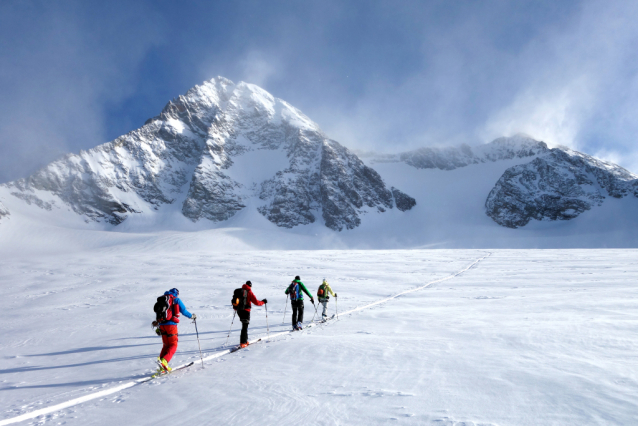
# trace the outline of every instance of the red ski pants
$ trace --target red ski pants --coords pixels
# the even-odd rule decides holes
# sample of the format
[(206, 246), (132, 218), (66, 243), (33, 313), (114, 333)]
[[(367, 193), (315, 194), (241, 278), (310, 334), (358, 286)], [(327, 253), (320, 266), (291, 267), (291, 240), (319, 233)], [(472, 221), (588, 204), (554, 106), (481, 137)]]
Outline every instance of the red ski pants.
[(162, 338), (163, 346), (162, 350), (160, 354), (160, 358), (164, 358), (168, 362), (170, 362), (177, 349), (178, 343), (178, 330), (177, 325), (163, 325), (159, 327), (162, 332)]

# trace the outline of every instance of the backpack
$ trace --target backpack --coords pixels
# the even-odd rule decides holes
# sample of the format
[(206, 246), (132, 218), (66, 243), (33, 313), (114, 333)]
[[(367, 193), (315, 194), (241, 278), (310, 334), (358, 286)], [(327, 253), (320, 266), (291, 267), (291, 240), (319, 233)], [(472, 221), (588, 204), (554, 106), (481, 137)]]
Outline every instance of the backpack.
[(326, 295), (327, 292), (324, 284), (321, 284), (317, 292), (318, 299), (319, 298), (324, 298), (328, 297)]
[(235, 310), (242, 310), (246, 309), (247, 305), (247, 299), (248, 297), (247, 290), (240, 288), (234, 290), (233, 297), (231, 300), (232, 305)]
[(299, 288), (299, 284), (295, 282), (292, 282), (288, 288), (288, 292), (290, 296), (290, 300), (293, 301), (297, 301), (295, 300), (299, 299), (300, 294)]
[(174, 304), (174, 297), (171, 295), (163, 295), (158, 297), (156, 302), (154, 306), (154, 311), (156, 314), (156, 321), (159, 323), (172, 320), (174, 316), (174, 309), (172, 309)]

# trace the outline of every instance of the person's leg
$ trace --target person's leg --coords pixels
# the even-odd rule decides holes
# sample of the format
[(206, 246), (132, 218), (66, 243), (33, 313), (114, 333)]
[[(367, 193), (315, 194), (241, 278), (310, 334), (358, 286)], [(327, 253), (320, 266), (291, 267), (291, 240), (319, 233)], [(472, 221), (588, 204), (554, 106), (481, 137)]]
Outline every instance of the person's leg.
[(296, 328), (297, 324), (298, 305), (297, 301), (291, 301), (292, 313), (292, 324), (293, 328)]
[(178, 335), (173, 335), (175, 336), (168, 337), (167, 342), (168, 340), (168, 345), (167, 350), (163, 357), (166, 361), (166, 362), (170, 362), (176, 351), (178, 347)]
[(297, 319), (298, 323), (303, 323), (304, 308), (304, 304), (302, 300), (301, 300), (297, 302), (299, 303), (297, 313)]
[(161, 335), (163, 346), (159, 356), (160, 359), (165, 357), (164, 356), (168, 353), (169, 342), (168, 344), (168, 338), (163, 334)]
[(160, 327), (162, 331), (163, 348), (160, 357), (169, 362), (171, 360), (177, 349), (178, 343), (178, 330), (177, 325), (165, 325)]
[(327, 318), (327, 309), (328, 299), (324, 299), (321, 303), (323, 306), (322, 314), (322, 318), (325, 319)]
[(240, 344), (247, 343), (248, 341), (248, 327), (250, 320), (250, 312), (248, 311), (243, 310), (238, 312), (238, 316), (239, 316), (242, 323), (242, 328), (240, 338)]

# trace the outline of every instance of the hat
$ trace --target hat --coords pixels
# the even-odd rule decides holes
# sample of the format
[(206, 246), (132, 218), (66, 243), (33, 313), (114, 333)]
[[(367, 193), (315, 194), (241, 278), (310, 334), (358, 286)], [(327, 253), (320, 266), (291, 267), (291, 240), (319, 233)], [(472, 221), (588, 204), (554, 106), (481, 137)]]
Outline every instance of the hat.
[(300, 276), (295, 276), (295, 280), (300, 280)]
[(249, 280), (244, 283), (250, 287), (252, 287), (252, 284), (250, 280)]

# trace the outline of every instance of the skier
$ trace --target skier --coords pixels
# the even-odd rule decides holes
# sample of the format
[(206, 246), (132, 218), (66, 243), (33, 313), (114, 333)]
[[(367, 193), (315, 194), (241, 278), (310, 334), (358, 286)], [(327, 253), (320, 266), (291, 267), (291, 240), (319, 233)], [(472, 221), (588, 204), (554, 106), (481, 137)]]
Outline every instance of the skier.
[(244, 348), (249, 345), (248, 340), (248, 326), (250, 321), (251, 303), (253, 303), (258, 306), (261, 306), (267, 303), (267, 298), (260, 301), (257, 299), (251, 288), (253, 283), (249, 280), (244, 284), (242, 285), (241, 289), (247, 291), (246, 300), (242, 310), (235, 307), (232, 308), (236, 310), (238, 316), (242, 323), (242, 328), (240, 338), (240, 347)]
[(335, 294), (330, 286), (324, 278), (322, 283), (319, 287), (317, 293), (318, 298), (318, 302), (323, 305), (322, 318), (322, 322), (325, 322), (327, 319), (327, 306), (329, 298), (328, 293), (332, 294), (336, 299), (337, 294)]
[(303, 310), (304, 312), (303, 292), (305, 292), (310, 298), (312, 304), (314, 305), (314, 299), (303, 283), (300, 281), (300, 277), (297, 275), (285, 291), (285, 294), (289, 294), (290, 296), (292, 311), (292, 322), (293, 330), (301, 330), (303, 327)]
[(160, 355), (157, 360), (159, 367), (159, 372), (169, 372), (173, 369), (168, 365), (177, 349), (178, 343), (178, 326), (180, 313), (191, 319), (196, 319), (196, 315), (189, 312), (183, 303), (179, 298), (179, 290), (174, 288), (164, 293), (165, 296), (172, 296), (172, 306), (170, 306), (172, 313), (170, 320), (161, 322), (153, 321), (154, 326), (160, 325), (156, 332), (162, 336), (163, 346)]

